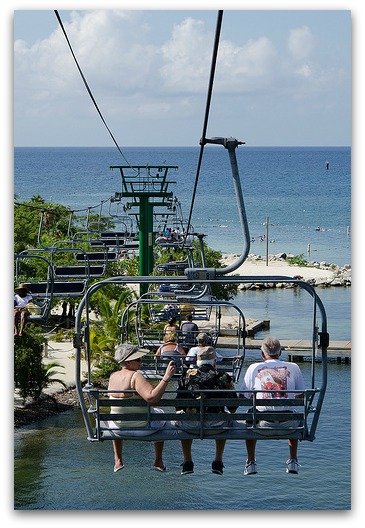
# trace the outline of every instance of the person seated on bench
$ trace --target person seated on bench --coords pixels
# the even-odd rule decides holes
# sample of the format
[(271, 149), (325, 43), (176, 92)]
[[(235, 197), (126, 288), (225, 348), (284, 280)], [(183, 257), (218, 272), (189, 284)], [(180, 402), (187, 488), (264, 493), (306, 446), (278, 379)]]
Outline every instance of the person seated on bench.
[(172, 333), (169, 333), (164, 336), (164, 343), (157, 349), (156, 353), (156, 357), (160, 356), (166, 358), (181, 358), (182, 356), (186, 356), (185, 350), (177, 341), (176, 335)]
[[(14, 336), (22, 336), (27, 321), (27, 317), (30, 315), (30, 311), (28, 310), (27, 306), (33, 299), (31, 293), (28, 289), (25, 284), (21, 284), (16, 288), (14, 290)], [(20, 328), (18, 327), (20, 322)]]
[[(278, 392), (275, 394), (274, 390), (305, 390), (304, 378), (298, 365), (291, 362), (286, 362), (279, 359), (281, 354), (281, 346), (279, 340), (273, 337), (268, 337), (264, 339), (261, 347), (261, 351), (263, 362), (254, 363), (249, 366), (244, 377), (243, 383), (240, 390), (243, 397), (250, 397), (251, 394), (245, 390), (273, 390), (273, 392), (268, 392), (258, 393), (258, 398), (268, 400), (268, 406), (258, 406), (257, 411), (262, 412), (266, 411), (293, 412), (293, 407), (285, 406), (285, 398), (291, 397), (289, 393)], [(244, 475), (251, 475), (257, 473), (257, 468), (255, 456), (256, 439), (246, 439), (247, 458), (244, 470)], [(287, 473), (298, 473), (299, 466), (297, 457), (298, 439), (288, 439), (289, 449), (289, 457), (286, 470)], [(295, 421), (286, 421), (281, 424), (282, 428), (298, 427), (299, 423)], [(269, 406), (270, 399), (283, 399), (283, 406)], [(260, 420), (259, 425), (270, 427), (270, 422), (266, 421), (262, 422)], [(294, 392), (295, 398), (302, 398), (303, 394)], [(245, 422), (249, 425), (250, 422)]]
[[(154, 404), (160, 401), (175, 370), (174, 362), (169, 362), (162, 378), (155, 388), (151, 385), (139, 370), (141, 363), (141, 358), (147, 354), (149, 350), (140, 348), (134, 345), (126, 343), (116, 346), (115, 357), (116, 361), (122, 365), (122, 369), (111, 374), (109, 382), (108, 390), (112, 391), (135, 390), (136, 394), (117, 392), (112, 392), (109, 394), (110, 398), (141, 398), (150, 404)], [(123, 440), (113, 440), (114, 460), (114, 473), (124, 468), (122, 454)], [(139, 428), (143, 428), (147, 426), (146, 420), (136, 421), (130, 421), (126, 420), (122, 421), (109, 422), (109, 426), (122, 429)], [(162, 455), (164, 442), (154, 442), (155, 456), (153, 468), (158, 471), (165, 471), (166, 467), (163, 463)], [(117, 406), (111, 408), (111, 413), (116, 414), (120, 414), (146, 412), (145, 407), (131, 407)], [(151, 425), (157, 429), (163, 427), (165, 422), (155, 422)], [(159, 413), (163, 413), (162, 409), (153, 409), (153, 412)], [(141, 431), (142, 435), (147, 433)], [(149, 435), (155, 431), (148, 432)]]
[[(213, 389), (217, 389), (218, 392), (204, 394), (206, 399), (217, 397), (228, 398), (237, 398), (233, 381), (230, 375), (216, 370), (216, 353), (213, 347), (208, 346), (203, 348), (198, 352), (197, 359), (197, 367), (192, 367), (187, 370), (184, 378), (180, 381), (177, 396), (177, 402), (180, 394), (182, 398), (200, 399), (200, 393), (194, 394), (194, 391)], [(183, 459), (181, 475), (186, 475), (194, 472), (194, 464), (192, 460), (192, 439), (181, 440)], [(223, 455), (226, 439), (215, 439), (216, 449), (215, 458), (212, 464), (212, 473), (223, 475)], [(221, 432), (219, 427), (228, 426), (232, 423), (224, 420), (225, 408), (206, 407), (204, 411), (214, 413), (222, 413), (222, 419), (218, 422), (208, 422), (205, 425), (212, 429), (212, 434)], [(194, 422), (189, 422), (188, 426), (181, 421), (176, 423), (177, 426), (189, 431), (194, 426)], [(199, 407), (188, 408), (182, 409), (182, 412), (199, 413)], [(235, 412), (238, 406), (228, 408), (229, 412)], [(200, 426), (195, 423), (195, 428)], [(191, 391), (190, 394), (185, 391)]]
[(186, 319), (181, 325), (181, 331), (183, 339), (184, 344), (187, 346), (191, 346), (196, 344), (196, 337), (199, 331), (198, 325), (192, 321), (193, 318), (191, 313), (190, 313), (186, 315)]
[(168, 319), (168, 323), (164, 326), (164, 334), (168, 334), (175, 333), (179, 331), (179, 326), (177, 323), (177, 318), (174, 316), (173, 316)]
[[(188, 352), (187, 357), (195, 362), (197, 357), (198, 352), (203, 348), (209, 345), (210, 337), (207, 333), (203, 332), (200, 332), (197, 336), (196, 341), (197, 339), (197, 345), (190, 348)], [(217, 362), (221, 362), (223, 358), (223, 356), (216, 351), (216, 360)]]

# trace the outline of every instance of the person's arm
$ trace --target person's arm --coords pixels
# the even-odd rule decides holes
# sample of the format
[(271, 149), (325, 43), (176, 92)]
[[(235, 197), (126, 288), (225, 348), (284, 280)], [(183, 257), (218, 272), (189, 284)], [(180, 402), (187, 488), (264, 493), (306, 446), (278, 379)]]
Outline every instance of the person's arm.
[(222, 362), (223, 358), (223, 356), (216, 351), (216, 359), (217, 363), (220, 362)]
[(172, 377), (175, 371), (175, 366), (173, 361), (170, 361), (161, 380), (155, 388), (145, 379), (142, 373), (138, 372), (136, 376), (134, 385), (136, 390), (141, 397), (148, 403), (156, 404), (160, 401), (167, 387), (168, 383)]
[(251, 386), (250, 379), (250, 375), (249, 373), (251, 368), (251, 364), (247, 370), (239, 390), (238, 397), (240, 398), (251, 399), (252, 397), (252, 392), (249, 392), (250, 389), (253, 389), (253, 386)]
[[(305, 383), (303, 375), (299, 367), (297, 365), (298, 369), (296, 383), (296, 389), (299, 390), (305, 390)], [(294, 397), (295, 399), (299, 399), (304, 397), (304, 393), (296, 393)]]

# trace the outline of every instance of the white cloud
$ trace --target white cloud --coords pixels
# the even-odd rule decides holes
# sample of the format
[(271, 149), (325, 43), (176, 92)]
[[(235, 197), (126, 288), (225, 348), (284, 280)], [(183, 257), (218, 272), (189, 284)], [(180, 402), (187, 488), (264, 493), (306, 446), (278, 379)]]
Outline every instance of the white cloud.
[[(156, 27), (148, 25), (148, 16), (142, 11), (95, 10), (91, 11), (75, 11), (64, 26), (82, 70), (101, 111), (113, 130), (117, 127), (124, 131), (132, 129), (136, 120), (150, 122), (152, 127), (165, 126), (171, 120), (171, 129), (176, 130), (176, 124), (202, 119), (208, 84), (215, 30), (192, 14), (155, 39)], [(326, 94), (326, 101), (330, 100), (336, 84), (337, 60), (328, 65), (314, 47), (317, 41), (310, 27), (303, 25), (278, 36), (266, 29), (266, 35), (257, 31), (248, 40), (240, 33), (226, 32), (220, 41), (214, 88), (214, 109), (219, 118), (229, 115), (232, 122), (239, 119), (238, 106), (248, 108), (250, 104), (264, 106), (264, 100), (260, 103), (258, 97), (269, 97), (271, 107), (278, 98), (285, 97), (294, 101), (299, 98), (314, 99)], [(94, 126), (99, 130), (96, 113), (78, 72), (61, 29), (58, 27), (49, 37), (32, 45), (20, 40), (14, 43), (14, 110), (16, 139), (25, 129), (24, 138), (28, 136), (27, 130), (38, 128), (42, 122), (46, 131), (48, 118), (52, 119), (49, 126), (71, 128), (77, 123), (89, 130)], [(338, 76), (340, 84), (346, 81), (344, 73)]]
[(300, 77), (309, 78), (312, 74), (312, 70), (309, 64), (304, 64), (296, 70), (297, 75)]
[[(161, 68), (161, 73), (164, 84), (169, 91), (204, 94), (207, 90), (212, 53), (213, 39), (214, 35), (205, 31), (203, 22), (189, 18), (179, 25), (175, 26), (172, 37), (162, 48), (164, 64)], [(274, 46), (267, 37), (261, 37), (255, 40), (250, 40), (243, 46), (238, 45), (231, 41), (225, 40), (220, 41), (216, 70), (216, 91), (232, 92), (231, 93), (259, 88), (259, 83), (266, 85), (272, 76), (276, 54)]]
[[(99, 94), (106, 98), (118, 95), (134, 94), (145, 89), (153, 67), (156, 54), (154, 45), (144, 44), (144, 28), (139, 22), (138, 12), (104, 11), (99, 10), (90, 12), (73, 12), (69, 23), (64, 23), (65, 30), (82, 71), (97, 100)], [(86, 92), (62, 31), (59, 27), (48, 38), (29, 47), (22, 41), (15, 41), (15, 88), (18, 101), (26, 97), (40, 101), (39, 95), (43, 93), (44, 103), (52, 99), (60, 102), (67, 97), (71, 104), (75, 97), (85, 97)], [(123, 52), (127, 49), (128, 53)]]
[(168, 89), (179, 93), (183, 92), (192, 93), (201, 93), (207, 89), (207, 81), (209, 74), (212, 51), (212, 35), (204, 32), (204, 26), (203, 22), (192, 18), (187, 18), (180, 24), (174, 27), (171, 39), (166, 44), (162, 46), (161, 51), (164, 63), (161, 67), (160, 71), (164, 86)]
[(298, 60), (302, 60), (310, 56), (314, 46), (314, 38), (311, 31), (307, 26), (303, 26), (303, 27), (290, 30), (288, 41), (288, 49), (294, 59)]
[(275, 65), (277, 58), (277, 53), (273, 44), (267, 37), (261, 37), (255, 40), (250, 40), (243, 46), (236, 46), (233, 42), (223, 41), (220, 49), (217, 76), (217, 89), (221, 89), (227, 92), (248, 91), (253, 91), (265, 89), (272, 81), (275, 71)]

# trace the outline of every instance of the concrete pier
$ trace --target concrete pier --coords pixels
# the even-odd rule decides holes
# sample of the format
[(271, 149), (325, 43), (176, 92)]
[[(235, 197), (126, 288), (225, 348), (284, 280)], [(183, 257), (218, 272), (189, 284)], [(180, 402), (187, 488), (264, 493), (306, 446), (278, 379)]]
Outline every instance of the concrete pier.
[[(312, 352), (312, 344), (310, 340), (294, 340), (280, 340), (282, 346), (282, 350), (287, 354), (289, 361), (294, 361), (298, 362), (303, 361), (305, 357), (310, 357)], [(337, 341), (331, 340), (327, 352), (328, 358), (336, 358), (338, 363), (344, 362), (349, 364), (351, 357), (351, 341)], [(237, 344), (237, 338), (226, 336), (222, 336), (218, 338), (217, 348), (236, 348)], [(248, 337), (246, 340), (246, 350), (257, 350), (259, 353), (263, 339), (253, 339)]]

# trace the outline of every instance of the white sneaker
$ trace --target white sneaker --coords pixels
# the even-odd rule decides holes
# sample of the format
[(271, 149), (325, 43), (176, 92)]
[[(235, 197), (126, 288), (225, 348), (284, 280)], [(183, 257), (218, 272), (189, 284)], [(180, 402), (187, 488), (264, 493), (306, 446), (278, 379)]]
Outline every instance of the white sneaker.
[(288, 459), (286, 463), (287, 465), (286, 472), (289, 473), (294, 474), (298, 474), (300, 464), (294, 459)]
[(244, 475), (250, 475), (257, 474), (257, 466), (256, 461), (250, 461), (249, 463), (247, 460), (245, 466), (244, 471)]

